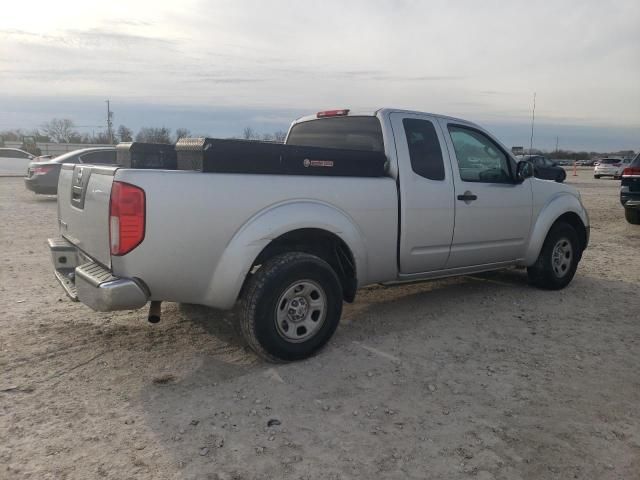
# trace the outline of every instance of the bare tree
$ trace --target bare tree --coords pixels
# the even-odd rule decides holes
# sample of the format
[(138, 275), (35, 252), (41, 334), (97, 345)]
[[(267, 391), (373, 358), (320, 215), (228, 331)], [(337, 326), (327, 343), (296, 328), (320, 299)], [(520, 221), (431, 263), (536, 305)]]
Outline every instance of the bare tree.
[(274, 141), (274, 137), (273, 134), (272, 134), (267, 133), (262, 135), (262, 140), (265, 141)]
[(176, 141), (176, 142), (182, 138), (188, 137), (192, 134), (191, 133), (188, 129), (184, 128), (178, 128), (175, 133)]
[(91, 135), (89, 139), (91, 141), (88, 143), (101, 144), (111, 144), (110, 140), (111, 140), (110, 136), (108, 131), (101, 131), (92, 135)]
[(120, 142), (131, 142), (133, 139), (133, 131), (127, 127), (121, 124), (118, 128), (117, 133), (117, 138), (118, 136)]
[(282, 130), (277, 130), (279, 131), (274, 132), (273, 136), (273, 140), (277, 142), (282, 143), (285, 141), (287, 134), (287, 132)]
[(164, 143), (168, 144), (172, 143), (171, 140), (171, 129), (164, 127), (142, 127), (138, 133), (135, 138), (137, 142), (156, 143)]
[(244, 128), (243, 133), (243, 139), (248, 140), (254, 140), (259, 139), (259, 134), (251, 127), (248, 126)]
[(55, 142), (60, 143), (69, 143), (72, 136), (73, 137), (79, 136), (75, 130), (75, 126), (72, 120), (68, 119), (60, 119), (54, 118), (49, 122), (44, 124), (42, 128), (45, 135)]

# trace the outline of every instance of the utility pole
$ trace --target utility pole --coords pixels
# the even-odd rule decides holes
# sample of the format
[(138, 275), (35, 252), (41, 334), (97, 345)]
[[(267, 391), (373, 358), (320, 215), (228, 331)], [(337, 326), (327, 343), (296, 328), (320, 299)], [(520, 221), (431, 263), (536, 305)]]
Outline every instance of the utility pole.
[(557, 135), (556, 140), (556, 149), (555, 147), (556, 154), (559, 150), (558, 146), (559, 144), (559, 138)]
[(533, 154), (532, 150), (533, 150), (534, 129), (535, 114), (536, 98), (536, 94), (534, 91), (533, 100), (532, 117), (531, 128), (530, 149), (529, 154)]
[(113, 122), (112, 124), (113, 113), (110, 109), (110, 101), (106, 99), (107, 109), (107, 134), (109, 139), (109, 143), (113, 145)]

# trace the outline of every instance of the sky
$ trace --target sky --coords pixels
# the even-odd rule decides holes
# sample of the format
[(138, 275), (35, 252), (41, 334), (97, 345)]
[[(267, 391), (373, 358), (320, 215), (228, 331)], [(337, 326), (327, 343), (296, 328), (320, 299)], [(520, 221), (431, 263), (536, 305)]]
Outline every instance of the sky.
[(506, 145), (530, 145), (532, 96), (536, 92), (534, 147), (580, 149), (595, 150), (640, 149), (640, 2), (636, 0), (473, 1), (469, 0), (268, 0), (182, 0), (176, 3), (159, 0), (21, 0), (0, 6), (0, 129), (37, 127), (54, 117), (72, 119), (82, 132), (104, 129), (107, 99), (111, 100), (115, 126), (124, 124), (135, 130), (143, 126), (185, 127), (194, 133), (215, 136), (240, 135), (246, 125), (264, 133), (284, 129), (298, 116), (330, 108), (370, 109), (385, 106), (453, 115), (474, 121), (493, 131)]

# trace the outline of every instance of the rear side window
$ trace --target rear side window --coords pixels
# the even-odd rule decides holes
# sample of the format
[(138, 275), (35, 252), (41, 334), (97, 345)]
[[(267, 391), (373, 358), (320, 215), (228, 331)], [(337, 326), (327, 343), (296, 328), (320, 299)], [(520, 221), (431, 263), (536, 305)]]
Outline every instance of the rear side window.
[(293, 126), (287, 139), (287, 144), (292, 145), (333, 148), (384, 152), (384, 147), (381, 127), (379, 120), (371, 116), (342, 117), (325, 118), (299, 123)]
[(89, 153), (81, 156), (82, 163), (95, 164), (116, 164), (116, 151), (108, 151), (102, 151)]
[(445, 180), (444, 164), (440, 145), (435, 128), (431, 122), (427, 120), (404, 118), (403, 124), (408, 144), (409, 153), (412, 169), (417, 174), (430, 180)]

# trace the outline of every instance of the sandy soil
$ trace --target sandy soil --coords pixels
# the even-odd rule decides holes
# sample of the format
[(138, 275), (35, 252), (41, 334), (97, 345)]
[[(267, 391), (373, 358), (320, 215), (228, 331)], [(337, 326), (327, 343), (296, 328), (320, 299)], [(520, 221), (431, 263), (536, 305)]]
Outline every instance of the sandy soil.
[(590, 170), (581, 170), (580, 176), (567, 179), (581, 190), (592, 219), (592, 239), (573, 283), (561, 292), (543, 292), (527, 286), (524, 271), (510, 271), (395, 288), (362, 290), (355, 305), (348, 306), (336, 336), (322, 353), (309, 361), (277, 366), (263, 363), (252, 354), (235, 331), (233, 315), (190, 305), (164, 304), (161, 324), (148, 325), (145, 311), (100, 314), (67, 300), (52, 274), (45, 238), (56, 235), (56, 198), (35, 196), (23, 188), (21, 179), (0, 178), (0, 479), (237, 479), (272, 478), (311, 479), (522, 479), (639, 479), (640, 470), (640, 227), (626, 224), (618, 199), (618, 181), (591, 179)]

